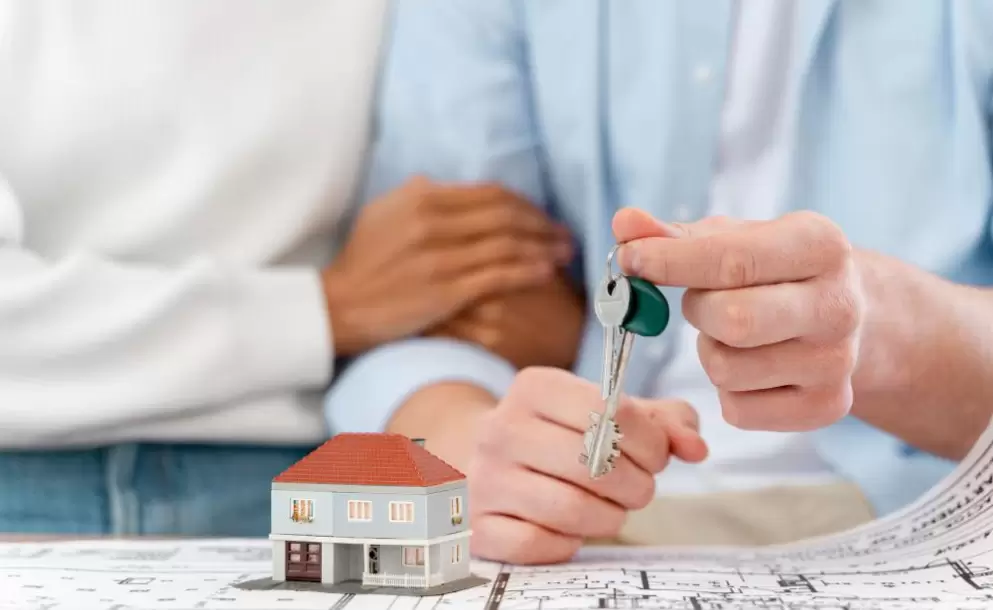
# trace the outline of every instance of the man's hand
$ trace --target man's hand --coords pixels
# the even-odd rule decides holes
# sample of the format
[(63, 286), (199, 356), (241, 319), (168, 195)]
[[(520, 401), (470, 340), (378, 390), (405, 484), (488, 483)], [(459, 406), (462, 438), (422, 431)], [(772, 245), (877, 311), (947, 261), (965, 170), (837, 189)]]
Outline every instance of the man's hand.
[(469, 497), (468, 505), (473, 531), (471, 548), (475, 557), (518, 564), (555, 563), (569, 560), (587, 538), (608, 538), (617, 535), (629, 510), (644, 508), (654, 497), (654, 475), (664, 469), (671, 455), (692, 463), (706, 458), (707, 448), (699, 434), (696, 412), (683, 402), (657, 400), (625, 400), (619, 409), (616, 420), (624, 436), (620, 444), (622, 454), (614, 469), (602, 479), (590, 480), (587, 468), (578, 462), (590, 411), (604, 408), (599, 388), (560, 369), (533, 368), (522, 371), (500, 405), (478, 416), (476, 446), (468, 467)]
[(850, 246), (840, 229), (823, 216), (800, 211), (769, 222), (743, 222), (714, 217), (687, 225), (662, 224), (641, 211), (626, 209), (616, 214), (612, 228), (621, 247), (617, 258), (622, 270), (658, 284), (688, 288), (681, 307), (688, 322), (700, 331), (698, 346), (701, 363), (719, 392), (725, 420), (741, 428), (783, 431), (815, 429), (837, 421), (849, 412), (853, 401), (852, 377), (858, 362), (865, 307), (861, 283)]
[(573, 255), (568, 231), (552, 223), (540, 210), (513, 193), (496, 186), (452, 186), (436, 184), (422, 178), (416, 178), (362, 209), (344, 248), (323, 275), (336, 354), (351, 355), (380, 344), (424, 331), (482, 298), (546, 284)]
[(565, 276), (560, 274), (553, 280), (539, 287), (498, 295), (471, 306), (452, 319), (430, 331), (427, 335), (454, 338), (475, 343), (502, 357), (520, 369), (531, 366), (547, 366), (570, 368), (578, 352), (586, 316), (584, 299)]

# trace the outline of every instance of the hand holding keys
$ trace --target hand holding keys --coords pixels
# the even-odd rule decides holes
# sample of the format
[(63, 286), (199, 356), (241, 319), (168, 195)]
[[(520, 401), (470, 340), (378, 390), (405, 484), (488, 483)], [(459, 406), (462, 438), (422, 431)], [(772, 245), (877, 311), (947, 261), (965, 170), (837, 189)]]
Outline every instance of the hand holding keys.
[(612, 261), (619, 246), (615, 246), (608, 255), (607, 272), (598, 289), (595, 299), (595, 311), (598, 319), (604, 327), (604, 363), (601, 382), (601, 394), (606, 403), (603, 414), (590, 412), (591, 423), (584, 437), (584, 449), (579, 461), (589, 467), (590, 477), (595, 479), (607, 474), (620, 454), (619, 444), (622, 435), (614, 419), (618, 408), (624, 375), (635, 335), (656, 336), (662, 333), (668, 324), (670, 315), (668, 303), (660, 291), (652, 284), (642, 279), (612, 272)]

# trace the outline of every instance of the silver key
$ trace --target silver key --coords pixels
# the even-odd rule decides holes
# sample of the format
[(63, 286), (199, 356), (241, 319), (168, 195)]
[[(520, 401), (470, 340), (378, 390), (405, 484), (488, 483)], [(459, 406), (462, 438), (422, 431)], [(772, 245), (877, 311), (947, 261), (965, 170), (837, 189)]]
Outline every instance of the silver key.
[(602, 393), (602, 398), (606, 400), (611, 390), (611, 380), (613, 376), (613, 366), (614, 354), (620, 341), (621, 327), (630, 305), (631, 293), (630, 284), (625, 276), (619, 275), (607, 276), (601, 284), (595, 296), (594, 307), (597, 317), (604, 329), (604, 357), (601, 377)]
[(590, 412), (591, 423), (584, 436), (584, 450), (580, 457), (580, 462), (589, 467), (590, 478), (599, 478), (610, 471), (620, 454), (619, 444), (622, 435), (614, 419), (619, 404), (624, 375), (635, 336), (621, 327), (630, 307), (630, 285), (623, 275), (612, 273), (610, 264), (617, 247), (608, 256), (607, 274), (597, 292), (594, 306), (598, 319), (604, 327), (604, 364), (601, 381), (602, 397), (606, 402), (603, 414)]

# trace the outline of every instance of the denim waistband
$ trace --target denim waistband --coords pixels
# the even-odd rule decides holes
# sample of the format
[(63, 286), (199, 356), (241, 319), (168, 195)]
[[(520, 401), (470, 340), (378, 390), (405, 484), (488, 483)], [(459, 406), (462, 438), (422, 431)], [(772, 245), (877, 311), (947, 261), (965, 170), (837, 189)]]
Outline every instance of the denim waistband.
[(89, 450), (0, 453), (0, 531), (26, 533), (53, 533), (135, 535), (267, 536), (270, 523), (270, 487), (272, 478), (310, 451), (312, 447), (265, 447), (188, 445), (129, 444)]

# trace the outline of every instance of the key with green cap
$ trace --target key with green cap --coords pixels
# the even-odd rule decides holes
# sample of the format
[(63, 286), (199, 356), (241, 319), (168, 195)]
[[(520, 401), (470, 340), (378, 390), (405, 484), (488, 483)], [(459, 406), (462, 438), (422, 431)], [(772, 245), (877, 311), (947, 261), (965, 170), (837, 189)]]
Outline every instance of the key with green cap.
[(648, 336), (659, 336), (668, 325), (670, 314), (668, 303), (656, 286), (640, 278), (611, 273), (610, 265), (616, 246), (608, 260), (608, 273), (601, 284), (594, 299), (596, 315), (604, 328), (604, 365), (601, 382), (602, 396), (605, 401), (604, 413), (590, 412), (591, 422), (584, 436), (584, 449), (579, 461), (588, 466), (591, 479), (599, 478), (611, 470), (620, 454), (619, 443), (623, 436), (614, 420), (619, 403), (624, 375), (635, 335)]

